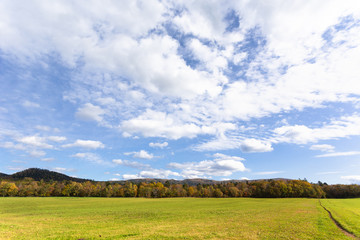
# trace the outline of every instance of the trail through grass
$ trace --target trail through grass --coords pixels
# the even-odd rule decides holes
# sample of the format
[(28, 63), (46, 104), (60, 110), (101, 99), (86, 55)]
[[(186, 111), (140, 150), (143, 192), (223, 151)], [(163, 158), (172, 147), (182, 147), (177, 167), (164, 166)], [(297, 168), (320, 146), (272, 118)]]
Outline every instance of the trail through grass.
[(229, 199), (214, 199), (182, 198), (160, 199), (122, 198), (0, 198), (0, 239), (350, 239), (341, 232), (330, 219), (327, 212), (323, 210), (316, 199), (249, 199), (245, 198)]
[(354, 199), (322, 199), (321, 201), (323, 206), (325, 206), (332, 214), (335, 219), (347, 230), (355, 235), (360, 238), (360, 198)]

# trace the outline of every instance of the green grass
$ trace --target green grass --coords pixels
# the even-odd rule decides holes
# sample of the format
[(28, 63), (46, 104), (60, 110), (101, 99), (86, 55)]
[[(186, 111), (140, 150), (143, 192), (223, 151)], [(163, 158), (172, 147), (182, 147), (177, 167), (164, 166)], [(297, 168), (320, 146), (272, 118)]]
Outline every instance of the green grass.
[(322, 204), (331, 212), (333, 216), (343, 227), (357, 236), (360, 237), (360, 199), (358, 198), (356, 199), (325, 199), (321, 200)]
[(349, 239), (335, 225), (330, 219), (327, 212), (322, 209), (317, 199), (250, 199), (246, 198), (230, 199), (208, 199), (186, 198), (156, 199), (128, 198), (0, 198), (0, 239)]

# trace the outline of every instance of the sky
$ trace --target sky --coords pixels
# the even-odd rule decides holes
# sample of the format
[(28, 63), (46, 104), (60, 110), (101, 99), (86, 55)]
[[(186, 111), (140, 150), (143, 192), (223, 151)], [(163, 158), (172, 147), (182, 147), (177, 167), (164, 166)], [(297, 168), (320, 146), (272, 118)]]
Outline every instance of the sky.
[(32, 167), (43, 168), (82, 178), (98, 180), (119, 180), (139, 178), (160, 178), (173, 179), (204, 178), (216, 180), (286, 178), (347, 184), (360, 182), (360, 2), (356, 0), (300, 0), (289, 1), (233, 0), (186, 0), (76, 1), (2, 0), (0, 7), (0, 172), (11, 174)]

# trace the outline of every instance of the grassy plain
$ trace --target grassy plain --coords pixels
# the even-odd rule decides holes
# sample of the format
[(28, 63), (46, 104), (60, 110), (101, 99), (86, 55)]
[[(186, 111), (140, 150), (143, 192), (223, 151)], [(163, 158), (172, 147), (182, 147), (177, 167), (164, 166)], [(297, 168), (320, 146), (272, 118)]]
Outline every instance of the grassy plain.
[(358, 199), (325, 199), (321, 200), (322, 204), (330, 211), (335, 219), (346, 229), (356, 235), (360, 237), (360, 199), (356, 198)]
[(172, 198), (168, 199), (118, 198), (56, 198), (0, 198), (0, 239), (349, 239), (335, 225), (329, 217), (327, 212), (321, 208), (317, 199), (251, 199), (247, 198), (227, 199)]

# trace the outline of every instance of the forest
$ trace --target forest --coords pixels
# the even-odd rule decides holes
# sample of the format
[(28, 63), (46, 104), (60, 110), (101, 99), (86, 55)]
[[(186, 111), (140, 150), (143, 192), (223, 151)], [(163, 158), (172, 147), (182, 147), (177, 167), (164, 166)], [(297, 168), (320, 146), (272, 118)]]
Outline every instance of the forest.
[(173, 184), (167, 181), (164, 184), (160, 182), (142, 182), (134, 183), (127, 181), (122, 183), (114, 182), (97, 182), (93, 181), (77, 182), (69, 180), (57, 181), (52, 180), (48, 181), (41, 180), (37, 181), (31, 178), (26, 178), (14, 181), (4, 180), (0, 181), (0, 196), (6, 197), (11, 196), (26, 197), (30, 196), (45, 197), (55, 196), (74, 197), (135, 197), (158, 198), (181, 197), (197, 197), (204, 198), (213, 197), (217, 198), (238, 197), (271, 198), (337, 198), (360, 197), (360, 185), (329, 185), (321, 183), (316, 184), (310, 183), (305, 180), (266, 180), (235, 182), (230, 182), (215, 184), (199, 184), (195, 186), (191, 186), (187, 184)]
[(277, 179), (259, 180), (235, 180), (222, 182), (213, 180), (203, 179), (168, 180), (164, 179), (136, 179), (125, 181), (99, 181), (70, 177), (64, 174), (44, 169), (35, 168), (31, 168), (10, 175), (4, 174), (0, 175), (0, 196), (7, 197), (15, 196), (22, 197), (49, 197), (53, 196), (62, 197), (134, 197), (157, 198), (182, 197), (217, 198), (245, 197), (262, 198), (351, 198), (360, 197), (360, 185), (329, 185), (320, 181), (316, 184), (310, 183), (306, 180)]

